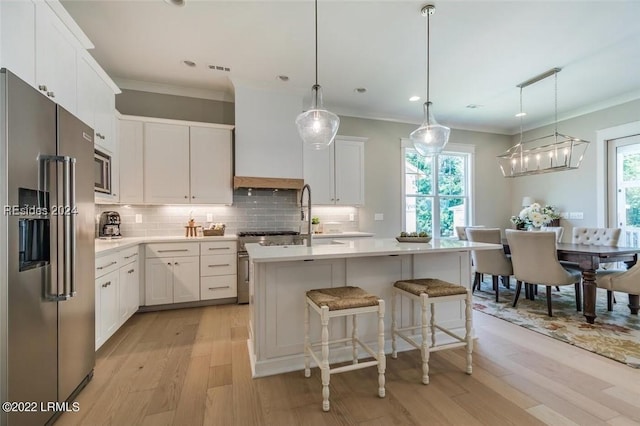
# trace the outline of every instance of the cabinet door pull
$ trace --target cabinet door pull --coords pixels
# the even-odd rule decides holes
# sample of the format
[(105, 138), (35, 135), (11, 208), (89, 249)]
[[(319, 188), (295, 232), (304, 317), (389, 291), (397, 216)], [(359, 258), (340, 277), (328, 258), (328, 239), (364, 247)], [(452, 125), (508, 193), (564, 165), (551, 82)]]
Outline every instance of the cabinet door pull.
[(229, 247), (211, 247), (207, 250), (211, 251), (218, 250), (228, 250), (231, 248)]
[(227, 289), (231, 287), (229, 286), (221, 286), (219, 287), (209, 287), (208, 290), (213, 291), (213, 290), (222, 289)]
[(138, 256), (138, 253), (135, 253), (129, 256), (125, 256), (124, 259), (128, 259), (133, 257)]
[(211, 268), (214, 267), (227, 267), (231, 265), (228, 263), (224, 264), (217, 264), (209, 265), (207, 266)]
[(111, 285), (111, 281), (109, 281), (103, 284), (102, 285), (103, 288), (105, 288)]
[(126, 272), (130, 274), (135, 272), (135, 269), (131, 269), (128, 271)]
[(186, 252), (190, 250), (186, 249), (166, 249), (164, 250), (158, 250), (159, 253), (172, 252)]
[(96, 269), (101, 270), (111, 266), (117, 264), (117, 261), (113, 261), (107, 265), (97, 267)]

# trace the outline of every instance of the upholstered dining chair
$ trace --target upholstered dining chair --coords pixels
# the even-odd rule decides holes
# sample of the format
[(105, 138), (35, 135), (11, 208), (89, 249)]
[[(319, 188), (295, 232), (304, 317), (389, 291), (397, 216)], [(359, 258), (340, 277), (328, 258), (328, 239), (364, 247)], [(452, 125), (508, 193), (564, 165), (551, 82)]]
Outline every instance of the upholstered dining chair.
[[(491, 274), (495, 295), (496, 302), (499, 302), (499, 277), (503, 278), (505, 285), (509, 282), (509, 277), (514, 274), (511, 262), (503, 250), (472, 250), (472, 261), (474, 266), (475, 272), (472, 291), (476, 289), (480, 290), (480, 284), (482, 280), (482, 274)], [(501, 237), (501, 231), (497, 228), (475, 228), (469, 227), (465, 230), (468, 241), (475, 242), (502, 244)]]
[(522, 283), (528, 283), (534, 285), (546, 285), (548, 315), (552, 317), (551, 286), (575, 285), (577, 311), (581, 311), (580, 289), (581, 273), (577, 270), (565, 269), (557, 259), (556, 244), (556, 234), (552, 232), (530, 232), (507, 229), (506, 234), (510, 249), (513, 268), (517, 286), (513, 306), (516, 307), (521, 289)]
[(597, 228), (575, 227), (574, 226), (572, 234), (572, 243), (575, 244), (595, 245), (608, 246), (617, 246), (621, 232), (621, 228)]
[[(640, 265), (637, 264), (625, 271), (619, 271), (613, 272), (607, 271), (603, 274), (600, 272), (596, 278), (596, 284), (598, 288), (602, 288), (607, 290), (607, 307), (608, 311), (613, 311), (613, 292), (616, 291), (627, 293), (629, 295), (640, 295)], [(637, 309), (636, 311), (632, 310), (632, 314), (638, 315)]]
[(539, 231), (547, 232), (551, 231), (556, 233), (556, 242), (559, 243), (561, 242), (563, 234), (564, 234), (564, 228), (560, 226), (555, 227), (551, 226), (542, 226)]

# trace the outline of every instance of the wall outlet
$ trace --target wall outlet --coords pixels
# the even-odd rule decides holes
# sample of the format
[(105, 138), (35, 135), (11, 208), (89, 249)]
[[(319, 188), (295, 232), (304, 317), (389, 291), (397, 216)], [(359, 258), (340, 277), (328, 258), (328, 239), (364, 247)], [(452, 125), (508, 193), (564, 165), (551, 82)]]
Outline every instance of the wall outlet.
[(377, 221), (383, 221), (384, 219), (384, 214), (382, 213), (375, 213), (374, 216), (374, 220)]
[(349, 221), (353, 221), (355, 220), (355, 216), (354, 213), (350, 213), (349, 216)]
[(206, 216), (206, 221), (209, 222), (213, 222), (213, 214), (211, 213), (207, 213)]
[(135, 223), (141, 223), (143, 222), (142, 218), (142, 214), (136, 214), (135, 217)]

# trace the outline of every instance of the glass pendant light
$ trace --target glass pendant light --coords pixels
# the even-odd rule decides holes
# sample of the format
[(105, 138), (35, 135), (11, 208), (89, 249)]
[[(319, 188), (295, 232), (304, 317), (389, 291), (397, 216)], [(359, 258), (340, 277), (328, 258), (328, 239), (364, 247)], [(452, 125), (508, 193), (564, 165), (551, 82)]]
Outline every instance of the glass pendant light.
[(296, 120), (296, 124), (299, 133), (304, 143), (308, 145), (313, 149), (319, 150), (329, 147), (333, 141), (337, 133), (340, 121), (339, 117), (335, 114), (323, 108), (322, 89), (318, 82), (318, 42), (317, 31), (318, 27), (317, 18), (317, 0), (315, 0), (315, 83), (312, 87), (312, 91), (311, 108), (297, 116)]
[(429, 99), (429, 59), (430, 51), (429, 44), (430, 40), (429, 21), (429, 16), (435, 13), (435, 5), (426, 5), (421, 10), (421, 14), (427, 17), (426, 34), (427, 47), (426, 64), (426, 101), (423, 106), (424, 112), (424, 120), (421, 126), (410, 134), (410, 138), (416, 151), (423, 156), (432, 155), (440, 153), (448, 141), (451, 129), (440, 124), (435, 120), (432, 109), (432, 103)]

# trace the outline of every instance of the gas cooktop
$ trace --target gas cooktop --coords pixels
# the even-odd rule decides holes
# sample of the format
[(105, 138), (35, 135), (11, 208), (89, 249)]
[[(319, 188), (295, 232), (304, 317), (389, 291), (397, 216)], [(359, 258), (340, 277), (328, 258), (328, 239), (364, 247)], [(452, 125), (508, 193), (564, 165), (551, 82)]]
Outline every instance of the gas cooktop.
[(276, 236), (293, 235), (291, 236), (299, 235), (299, 232), (295, 231), (283, 230), (278, 231), (251, 231), (237, 232), (237, 237), (245, 237), (249, 236), (253, 237), (258, 236)]

